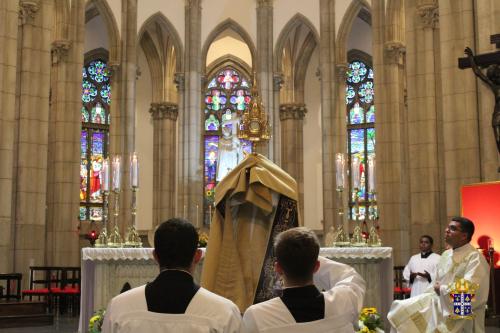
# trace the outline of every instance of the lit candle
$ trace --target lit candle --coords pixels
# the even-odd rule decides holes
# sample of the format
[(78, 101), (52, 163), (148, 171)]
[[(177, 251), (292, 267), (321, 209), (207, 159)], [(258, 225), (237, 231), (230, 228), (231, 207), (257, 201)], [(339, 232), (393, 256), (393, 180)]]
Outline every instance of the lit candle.
[(105, 192), (109, 192), (110, 188), (110, 172), (109, 159), (107, 158), (103, 160), (103, 163), (101, 171), (101, 176), (100, 180), (102, 189)]
[(136, 152), (135, 152), (131, 155), (130, 160), (130, 184), (132, 188), (138, 188), (139, 186), (138, 180), (139, 174), (139, 167), (138, 158)]
[(120, 156), (116, 155), (113, 159), (112, 166), (113, 180), (112, 178), (113, 187), (113, 191), (120, 191), (121, 185), (121, 160)]
[(336, 153), (335, 163), (336, 167), (336, 182), (337, 188), (344, 188), (345, 186), (344, 168), (345, 164), (345, 158), (343, 153)]
[(375, 155), (370, 155), (368, 158), (368, 175), (369, 179), (368, 186), (368, 190), (371, 192), (375, 192)]
[(352, 158), (351, 169), (351, 175), (353, 188), (359, 189), (360, 177), (359, 171), (360, 161), (358, 157), (357, 156), (353, 156)]

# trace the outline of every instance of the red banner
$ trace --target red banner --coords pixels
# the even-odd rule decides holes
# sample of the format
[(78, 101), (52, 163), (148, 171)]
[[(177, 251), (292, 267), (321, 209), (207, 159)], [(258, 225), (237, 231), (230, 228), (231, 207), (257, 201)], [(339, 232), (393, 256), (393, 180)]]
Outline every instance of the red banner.
[(495, 249), (495, 261), (497, 268), (500, 263), (500, 257), (499, 253), (500, 247), (500, 182), (491, 182), (489, 183), (481, 183), (462, 186), (461, 191), (461, 200), (462, 216), (469, 218), (474, 222), (475, 228), (475, 232), (471, 244), (476, 247), (481, 248), (487, 251), (490, 241)]

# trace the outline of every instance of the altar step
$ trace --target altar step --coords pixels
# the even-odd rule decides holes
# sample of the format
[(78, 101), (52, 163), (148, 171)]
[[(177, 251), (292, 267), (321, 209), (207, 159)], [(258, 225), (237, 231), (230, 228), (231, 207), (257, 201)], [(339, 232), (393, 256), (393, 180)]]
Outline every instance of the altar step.
[(46, 314), (46, 303), (38, 301), (20, 301), (18, 302), (0, 302), (0, 329), (16, 327), (28, 327), (52, 325), (54, 319), (52, 314)]

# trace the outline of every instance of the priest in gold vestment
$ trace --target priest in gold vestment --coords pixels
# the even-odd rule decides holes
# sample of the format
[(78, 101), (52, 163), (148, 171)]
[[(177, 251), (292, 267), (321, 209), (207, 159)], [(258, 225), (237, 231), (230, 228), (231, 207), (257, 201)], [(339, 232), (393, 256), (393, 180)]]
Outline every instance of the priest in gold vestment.
[(274, 270), (274, 257), (272, 249), (272, 241), (279, 232), (301, 225), (298, 212), (298, 197), (297, 184), (293, 178), (264, 156), (257, 154), (250, 154), (219, 183), (215, 190), (215, 207), (201, 281), (203, 287), (224, 297), (231, 299), (239, 308), (241, 312), (254, 303), (267, 300), (276, 296), (276, 292), (279, 288)]

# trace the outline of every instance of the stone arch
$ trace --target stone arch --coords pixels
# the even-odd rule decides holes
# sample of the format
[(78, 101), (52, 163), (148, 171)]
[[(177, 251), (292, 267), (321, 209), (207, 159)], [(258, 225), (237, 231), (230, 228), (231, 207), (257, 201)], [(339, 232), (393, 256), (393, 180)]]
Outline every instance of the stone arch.
[(315, 29), (314, 25), (303, 15), (299, 13), (290, 19), (281, 32), (277, 41), (274, 54), (274, 62), (275, 72), (282, 72), (285, 80), (283, 89), (281, 91), (282, 102), (296, 102), (303, 103), (304, 97), (304, 93), (305, 77), (311, 56), (315, 49), (319, 44), (319, 35)]
[(347, 63), (347, 41), (353, 25), (355, 19), (362, 13), (366, 16), (371, 20), (371, 7), (366, 0), (361, 0), (357, 1), (352, 1), (347, 10), (343, 18), (339, 28), (336, 45), (336, 55), (337, 63), (342, 64)]
[(247, 45), (250, 51), (252, 60), (252, 66), (255, 66), (256, 62), (256, 49), (254, 44), (250, 36), (242, 26), (232, 19), (229, 18), (217, 25), (208, 36), (203, 46), (201, 59), (202, 63), (202, 67), (207, 74), (207, 66), (206, 64), (208, 51), (211, 45), (217, 37), (224, 31), (228, 29), (232, 30), (240, 36)]
[(207, 67), (206, 72), (206, 78), (209, 78), (219, 71), (228, 66), (232, 67), (247, 77), (251, 82), (253, 75), (252, 68), (246, 64), (243, 60), (233, 55), (228, 54), (219, 58), (213, 62)]
[(298, 26), (303, 25), (308, 28), (311, 34), (313, 35), (316, 45), (319, 45), (319, 34), (315, 27), (307, 17), (300, 13), (298, 13), (293, 16), (283, 28), (280, 34), (276, 43), (274, 55), (275, 71), (279, 71), (282, 65), (281, 61), (282, 61), (281, 53), (289, 36)]
[(168, 33), (168, 37), (172, 38), (172, 42), (175, 50), (175, 57), (176, 63), (175, 68), (176, 72), (182, 72), (183, 66), (183, 47), (182, 42), (178, 33), (174, 26), (162, 12), (157, 12), (150, 16), (143, 24), (140, 29), (137, 37), (139, 45), (143, 36), (147, 32), (148, 27), (156, 23), (160, 25)]
[(152, 93), (151, 97), (153, 102), (158, 102), (162, 101), (162, 79), (161, 75), (162, 71), (162, 67), (161, 60), (153, 40), (149, 33), (150, 32), (145, 31), (140, 39), (139, 44), (142, 48), (146, 58), (149, 68), (151, 76), (152, 86)]
[(347, 62), (350, 62), (356, 59), (358, 59), (362, 61), (368, 65), (373, 68), (373, 60), (372, 56), (365, 52), (361, 50), (356, 49), (352, 49), (348, 51), (347, 56)]
[(101, 15), (105, 24), (107, 28), (108, 37), (109, 43), (109, 64), (115, 64), (120, 62), (120, 36), (119, 31), (116, 20), (111, 9), (108, 4), (106, 0), (89, 0), (86, 5), (86, 13), (89, 12), (89, 14), (86, 14), (86, 18), (90, 18), (94, 17), (95, 13), (93, 7), (97, 9), (99, 15)]

